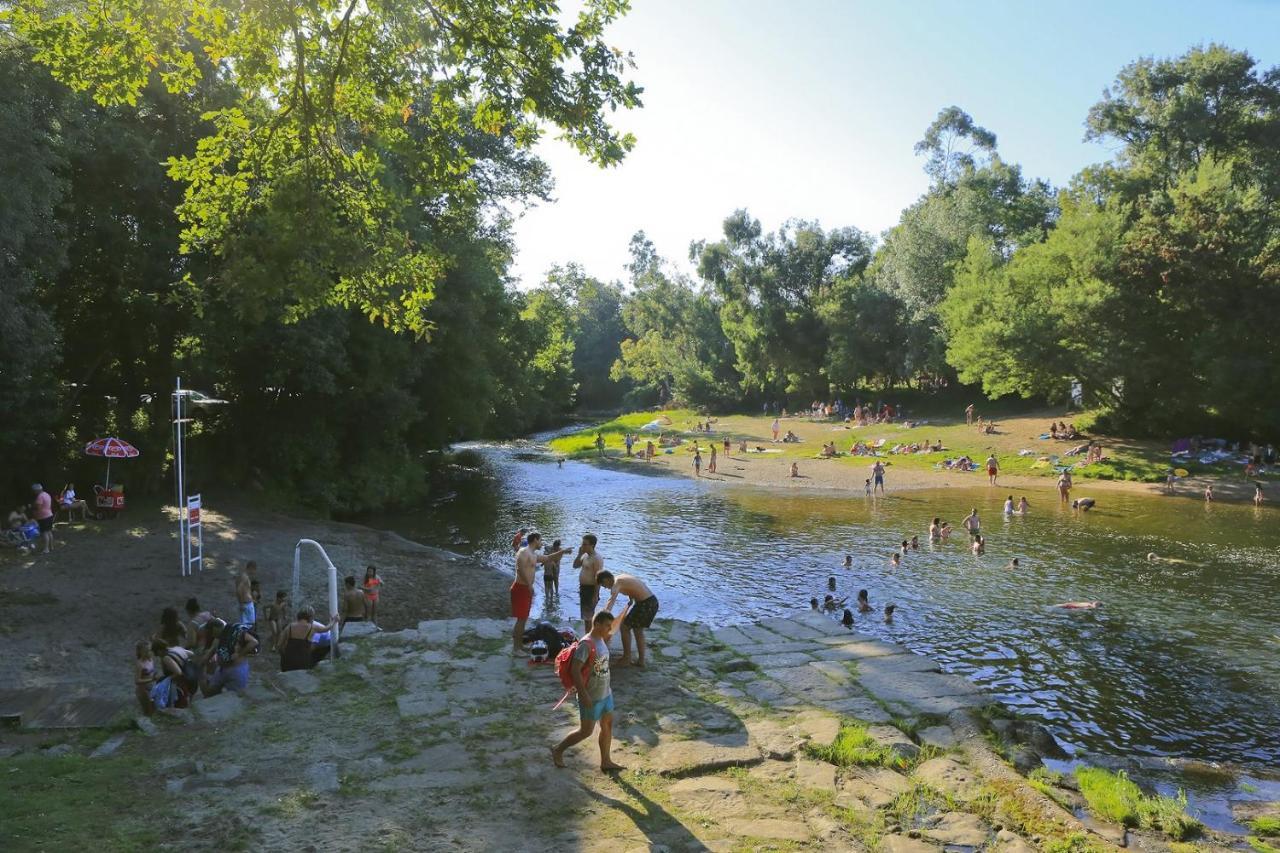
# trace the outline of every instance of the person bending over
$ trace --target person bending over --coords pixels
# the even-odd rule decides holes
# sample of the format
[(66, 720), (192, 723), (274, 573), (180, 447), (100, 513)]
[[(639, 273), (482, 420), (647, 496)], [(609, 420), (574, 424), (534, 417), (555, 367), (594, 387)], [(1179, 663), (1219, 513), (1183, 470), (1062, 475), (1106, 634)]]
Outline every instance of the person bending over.
[(646, 585), (636, 577), (624, 574), (614, 575), (606, 570), (597, 575), (598, 585), (613, 591), (604, 609), (610, 612), (620, 594), (629, 597), (631, 605), (622, 625), (622, 656), (618, 663), (619, 667), (632, 665), (631, 656), (631, 636), (634, 635), (637, 654), (634, 666), (644, 667), (646, 649), (644, 631), (650, 627), (659, 609), (658, 599)]

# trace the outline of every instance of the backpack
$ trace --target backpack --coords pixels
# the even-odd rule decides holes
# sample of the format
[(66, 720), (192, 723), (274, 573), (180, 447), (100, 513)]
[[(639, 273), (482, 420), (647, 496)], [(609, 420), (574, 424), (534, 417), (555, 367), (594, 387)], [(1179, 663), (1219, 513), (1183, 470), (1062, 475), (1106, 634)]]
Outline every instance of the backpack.
[(525, 643), (530, 643), (540, 640), (547, 644), (549, 658), (557, 657), (565, 645), (565, 640), (559, 631), (548, 623), (543, 621), (525, 631), (522, 638)]
[(594, 641), (587, 635), (580, 640), (568, 645), (555, 658), (555, 671), (565, 689), (565, 693), (552, 709), (558, 709), (564, 702), (576, 689), (572, 674), (573, 658), (580, 643), (588, 642), (589, 653), (582, 672), (584, 685), (589, 681), (596, 654)]

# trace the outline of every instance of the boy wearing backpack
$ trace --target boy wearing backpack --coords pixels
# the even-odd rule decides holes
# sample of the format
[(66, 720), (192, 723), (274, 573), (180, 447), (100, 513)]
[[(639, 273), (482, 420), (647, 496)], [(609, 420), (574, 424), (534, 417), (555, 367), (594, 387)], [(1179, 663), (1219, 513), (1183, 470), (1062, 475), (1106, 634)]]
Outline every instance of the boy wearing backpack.
[(626, 614), (626, 608), (617, 619), (606, 610), (594, 615), (591, 632), (576, 643), (569, 657), (570, 673), (578, 700), (581, 727), (569, 734), (550, 751), (556, 767), (565, 767), (563, 756), (568, 748), (590, 737), (598, 721), (600, 725), (599, 745), (602, 771), (617, 771), (625, 768), (613, 762), (610, 756), (614, 705), (610, 682), (609, 657), (609, 641)]

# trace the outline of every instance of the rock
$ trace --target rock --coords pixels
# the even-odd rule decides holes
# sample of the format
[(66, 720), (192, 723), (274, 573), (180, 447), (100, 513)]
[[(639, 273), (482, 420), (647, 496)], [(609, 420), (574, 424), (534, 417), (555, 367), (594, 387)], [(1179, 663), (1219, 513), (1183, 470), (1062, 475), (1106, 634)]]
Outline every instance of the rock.
[(953, 749), (958, 745), (959, 741), (953, 730), (948, 726), (941, 725), (929, 727), (921, 730), (917, 733), (922, 744), (945, 750)]
[(227, 722), (240, 714), (244, 708), (244, 702), (236, 693), (224, 692), (211, 697), (200, 699), (192, 704), (192, 708), (197, 717), (204, 721), (215, 723)]
[(1084, 827), (1090, 832), (1118, 847), (1126, 847), (1128, 839), (1126, 827), (1102, 821), (1096, 818), (1088, 811), (1079, 816)]
[(1010, 719), (1000, 718), (991, 719), (989, 725), (990, 730), (1003, 740), (1010, 741), (1015, 740), (1016, 726), (1016, 721)]
[(1022, 722), (1017, 725), (1017, 732), (1020, 740), (1027, 744), (1040, 756), (1055, 759), (1064, 760), (1070, 757), (1066, 751), (1047, 728), (1037, 723)]
[(329, 793), (336, 792), (339, 788), (339, 783), (336, 764), (329, 762), (321, 762), (310, 765), (306, 770), (304, 776), (307, 786), (316, 793)]
[(736, 766), (746, 766), (758, 763), (763, 759), (760, 752), (748, 743), (744, 737), (735, 735), (707, 739), (661, 742), (647, 755), (647, 761), (651, 769), (663, 775), (672, 776), (705, 774)]
[(244, 771), (240, 766), (232, 765), (227, 765), (215, 770), (204, 770), (202, 765), (200, 768), (200, 775), (203, 780), (215, 783), (225, 783), (233, 781), (240, 777)]
[(743, 723), (752, 742), (761, 753), (770, 759), (788, 761), (793, 758), (803, 740), (796, 726), (785, 726), (773, 720), (765, 718), (746, 718)]
[(954, 760), (944, 757), (938, 757), (927, 761), (918, 766), (912, 775), (915, 780), (930, 786), (961, 801), (967, 801), (973, 798), (981, 785), (975, 774), (966, 767)]
[(832, 764), (800, 758), (796, 763), (795, 776), (797, 784), (810, 788), (827, 791), (834, 791), (836, 778), (836, 769)]
[(879, 768), (849, 768), (840, 782), (836, 800), (838, 806), (863, 810), (874, 810), (888, 807), (901, 794), (911, 790), (913, 784), (905, 776), (889, 769)]
[(430, 688), (424, 691), (417, 691), (396, 697), (397, 708), (402, 718), (409, 718), (427, 716), (437, 716), (446, 711), (450, 703), (450, 698), (444, 691), (434, 687)]
[(876, 849), (879, 853), (938, 853), (939, 848), (932, 844), (905, 835), (893, 834), (881, 838)]
[(383, 632), (378, 635), (378, 643), (402, 644), (419, 642), (422, 638), (418, 630), (414, 629), (406, 629), (396, 632)]
[(59, 757), (70, 754), (73, 750), (72, 744), (62, 743), (48, 748), (43, 751), (45, 756), (52, 757)]
[(182, 792), (185, 787), (186, 780), (182, 778), (173, 778), (166, 780), (165, 787), (167, 793), (172, 794), (177, 794)]
[(878, 743), (890, 749), (898, 756), (909, 760), (919, 755), (919, 747), (906, 735), (894, 726), (884, 725), (874, 725), (867, 728), (868, 735)]
[(800, 652), (790, 652), (792, 653), (769, 654), (755, 654), (750, 661), (761, 669), (775, 669), (800, 666), (809, 662), (813, 659), (807, 654)]
[(310, 670), (293, 670), (291, 671), (277, 673), (273, 676), (275, 680), (282, 688), (295, 693), (306, 695), (312, 694), (319, 690), (320, 685), (318, 680)]
[(146, 717), (141, 716), (134, 719), (134, 727), (145, 736), (150, 737), (154, 736), (158, 733), (158, 729), (153, 721)]
[(922, 832), (923, 836), (947, 845), (953, 845), (976, 848), (982, 848), (986, 844), (989, 834), (989, 828), (975, 815), (959, 812), (949, 812), (942, 815), (935, 826)]
[(97, 758), (109, 756), (115, 752), (125, 743), (126, 737), (123, 733), (110, 738), (97, 747), (90, 755), (90, 758)]
[(755, 819), (739, 819), (726, 820), (722, 825), (725, 830), (734, 835), (769, 840), (801, 843), (810, 840), (811, 834), (806, 824), (796, 821), (771, 818)]
[(471, 767), (473, 763), (465, 747), (459, 742), (447, 742), (426, 748), (416, 755), (394, 765), (397, 770), (457, 770)]
[(1010, 750), (1009, 758), (1015, 769), (1023, 775), (1028, 775), (1035, 769), (1043, 765), (1039, 755), (1033, 750), (1027, 746), (1017, 745)]
[(840, 729), (840, 719), (832, 715), (815, 712), (801, 714), (796, 721), (796, 726), (802, 735), (806, 737), (812, 746), (820, 748), (829, 747), (834, 744)]
[(853, 676), (848, 667), (843, 662), (829, 661), (813, 661), (808, 665), (839, 684), (844, 684), (852, 680)]
[(465, 619), (461, 622), (467, 623), (470, 630), (480, 638), (489, 640), (502, 639), (509, 637), (511, 633), (511, 623), (502, 619)]
[(685, 779), (676, 782), (669, 787), (668, 794), (671, 799), (680, 809), (716, 817), (742, 815), (749, 807), (741, 795), (738, 784), (727, 777), (719, 776), (706, 776)]
[(1280, 801), (1241, 801), (1237, 800), (1230, 802), (1232, 817), (1235, 822), (1241, 824), (1264, 817), (1280, 819)]
[(751, 661), (744, 658), (738, 658), (727, 661), (723, 666), (722, 670), (727, 673), (743, 672), (756, 670), (756, 665)]
[(672, 644), (652, 649), (652, 651), (656, 651), (661, 657), (673, 659), (682, 659), (685, 655), (685, 651), (681, 646)]
[(453, 790), (493, 781), (493, 774), (492, 770), (482, 772), (477, 770), (457, 770), (453, 771), (427, 771), (379, 777), (369, 782), (370, 789), (377, 791), (398, 791), (445, 788)]
[(1000, 853), (1037, 853), (1037, 848), (1016, 834), (1008, 830), (1001, 829), (996, 835), (994, 850)]
[(340, 633), (343, 640), (367, 637), (378, 633), (379, 629), (371, 622), (364, 621), (362, 622), (350, 622), (342, 628)]

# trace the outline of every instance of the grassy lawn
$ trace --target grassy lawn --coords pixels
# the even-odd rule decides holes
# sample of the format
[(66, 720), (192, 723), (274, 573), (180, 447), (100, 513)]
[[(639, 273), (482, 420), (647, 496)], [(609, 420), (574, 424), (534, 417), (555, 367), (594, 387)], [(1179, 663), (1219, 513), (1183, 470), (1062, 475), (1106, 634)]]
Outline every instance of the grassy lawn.
[(58, 757), (23, 755), (0, 762), (0, 849), (12, 851), (39, 850), (133, 850), (154, 849), (170, 838), (173, 828), (162, 783), (158, 783), (148, 761), (134, 757), (111, 757), (92, 759), (77, 754)]
[[(714, 435), (693, 432), (694, 425), (705, 417), (691, 410), (629, 413), (599, 426), (551, 441), (551, 449), (570, 458), (594, 456), (596, 432), (603, 434), (609, 456), (619, 455), (626, 432), (636, 432), (642, 425), (665, 415), (673, 422), (665, 431), (706, 444), (709, 438), (722, 440), (726, 432), (735, 443), (744, 437), (750, 446), (762, 445), (788, 459), (817, 459), (823, 443), (834, 441), (838, 450), (845, 455), (856, 439), (869, 443), (886, 440), (878, 455), (893, 469), (934, 470), (941, 461), (966, 455), (980, 463), (994, 452), (1004, 474), (1056, 479), (1055, 465), (1078, 463), (1083, 457), (1065, 457), (1066, 452), (1084, 441), (1041, 440), (1051, 421), (1073, 422), (1082, 430), (1090, 430), (1094, 419), (1088, 414), (1045, 409), (1030, 411), (1014, 406), (1005, 411), (980, 407), (979, 412), (996, 423), (996, 433), (987, 435), (964, 423), (962, 410), (939, 415), (923, 407), (911, 410), (924, 422), (912, 429), (897, 423), (849, 429), (834, 421), (815, 421), (802, 417), (782, 418), (782, 431), (793, 430), (801, 439), (801, 443), (770, 443), (772, 418), (758, 415), (727, 415), (716, 418)], [(1132, 440), (1089, 433), (1089, 437), (1102, 442), (1106, 461), (1072, 469), (1074, 479), (1125, 480), (1162, 483), (1170, 467), (1167, 443), (1153, 440)], [(931, 443), (942, 440), (943, 452), (923, 454), (888, 454), (894, 444)], [(1210, 474), (1240, 477), (1237, 465), (1204, 466), (1194, 463), (1180, 463), (1191, 475)], [(985, 483), (985, 472), (943, 472), (940, 476), (974, 484)], [(843, 456), (822, 462), (864, 468), (872, 462), (867, 456)]]

